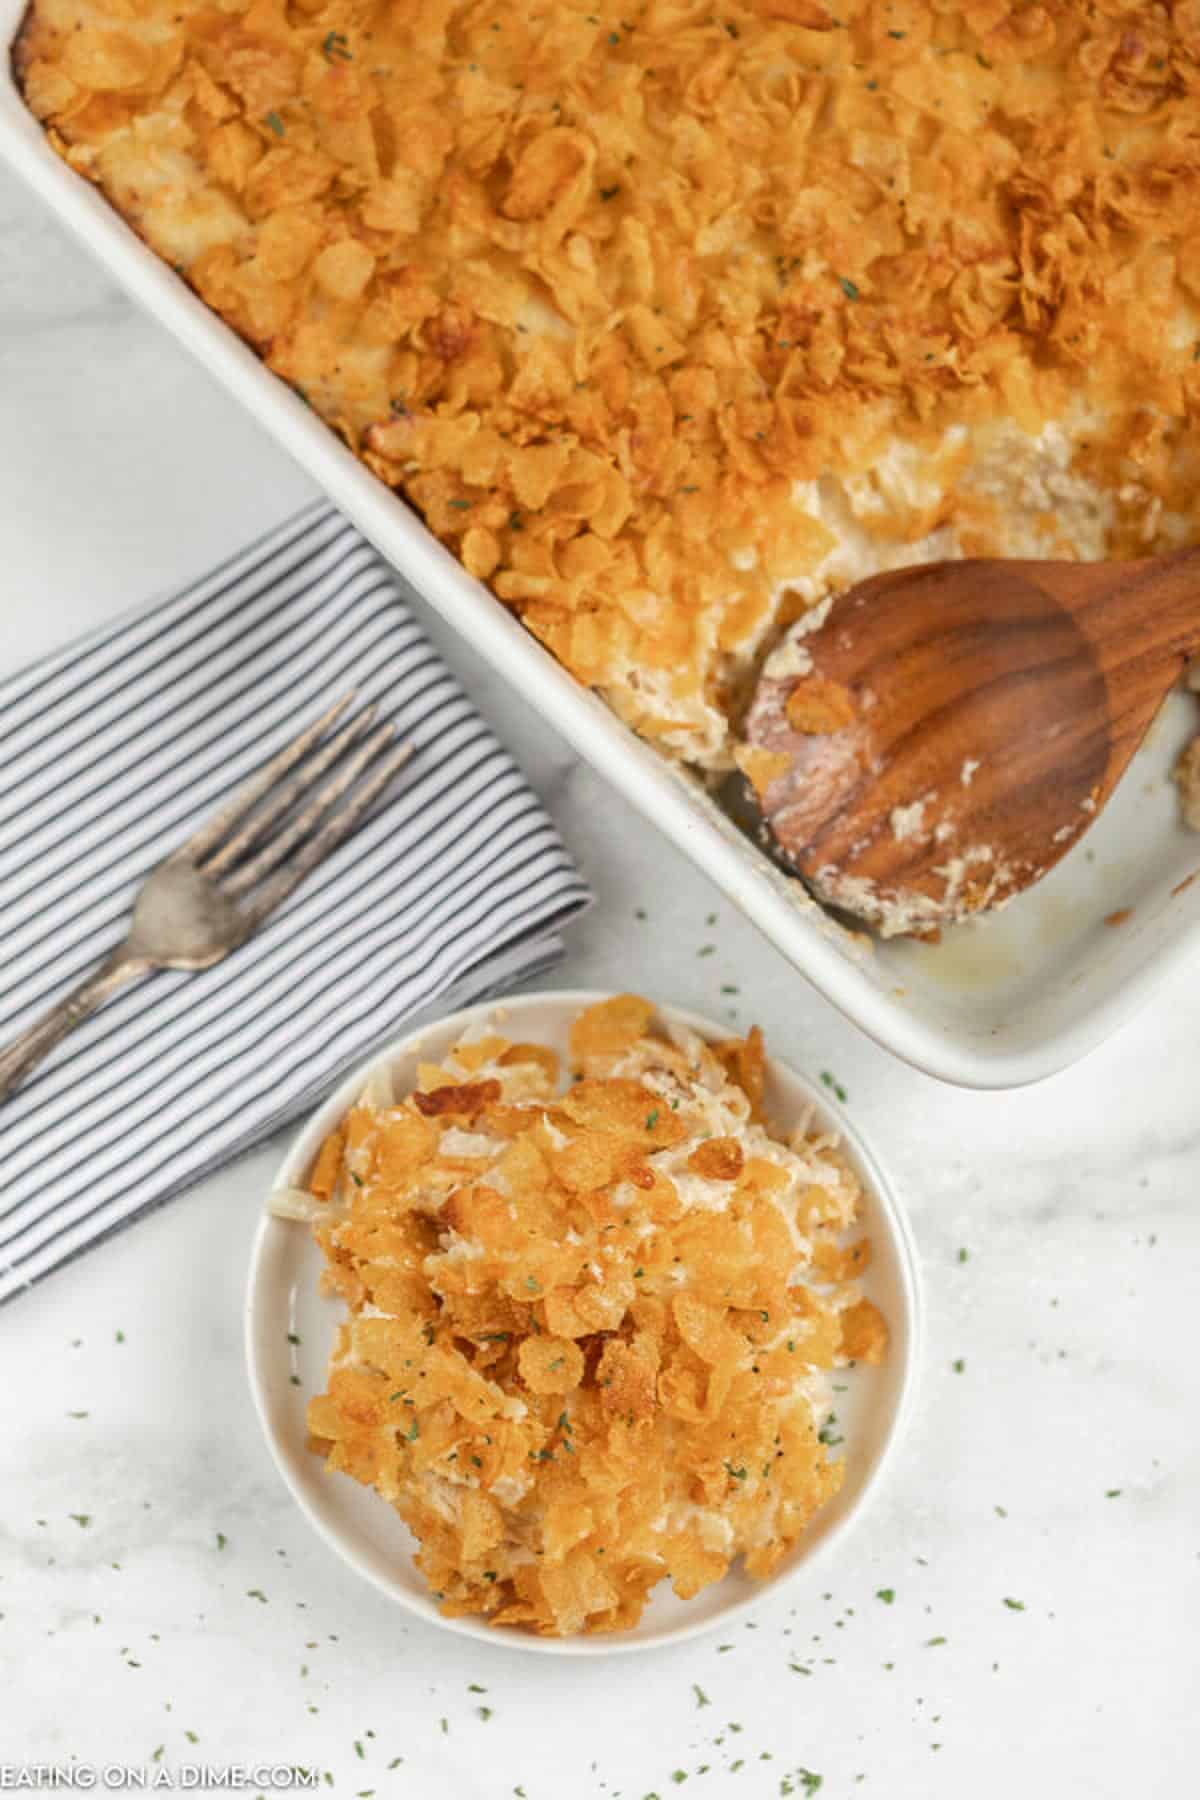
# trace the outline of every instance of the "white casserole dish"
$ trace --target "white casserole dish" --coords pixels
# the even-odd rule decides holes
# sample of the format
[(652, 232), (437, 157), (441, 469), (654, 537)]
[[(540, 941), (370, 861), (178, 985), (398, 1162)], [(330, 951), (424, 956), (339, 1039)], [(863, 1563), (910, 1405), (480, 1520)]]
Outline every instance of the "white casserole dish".
[[(841, 931), (732, 824), (699, 787), (626, 729), (595, 695), (581, 688), (484, 588), (460, 567), (402, 500), (385, 488), (132, 231), (93, 188), (56, 157), (14, 86), (6, 55), (0, 86), (0, 153), (114, 275), (243, 402), (403, 575), (614, 785), (698, 864), (810, 982), (882, 1045), (936, 1077), (974, 1087), (1010, 1087), (1046, 1076), (1092, 1049), (1170, 976), (1183, 974), (1200, 933), (1200, 882), (1184, 885), (1200, 864), (1200, 840), (1182, 828), (1167, 775), (1194, 722), (1194, 701), (1174, 697), (1101, 820), (1040, 886), (1001, 915), (950, 932), (939, 946), (896, 943), (870, 948)], [(26, 0), (0, 0), (0, 40), (9, 44), (19, 28)], [(1106, 917), (1129, 911), (1122, 924), (1108, 927)]]

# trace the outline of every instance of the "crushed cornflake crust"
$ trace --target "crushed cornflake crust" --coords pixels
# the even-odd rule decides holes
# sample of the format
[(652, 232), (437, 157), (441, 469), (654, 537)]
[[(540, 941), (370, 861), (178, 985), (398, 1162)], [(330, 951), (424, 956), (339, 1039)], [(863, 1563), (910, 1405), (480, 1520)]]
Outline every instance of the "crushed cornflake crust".
[(33, 0), (15, 57), (26, 98), (58, 149), (426, 522), (562, 662), (650, 741), (714, 777), (733, 767), (740, 717), (758, 666), (790, 622), (841, 584), (903, 561), (963, 554), (1139, 554), (1196, 540), (1200, 387), (1200, 0), (838, 0), (729, 0), (548, 0), (523, 8), (491, 0), (220, 0)]
[[(664, 1577), (684, 1599), (723, 1577), (738, 1556), (753, 1577), (770, 1575), (841, 1483), (842, 1463), (832, 1459), (826, 1370), (884, 1358), (888, 1327), (857, 1284), (871, 1247), (854, 1229), (862, 1190), (832, 1138), (801, 1130), (786, 1144), (762, 1120), (762, 1034), (708, 1045), (687, 1031), (659, 1032), (650, 1003), (626, 994), (584, 1010), (570, 1032), (573, 1083), (562, 1092), (554, 1053), (489, 1033), (459, 1042), (440, 1065), (420, 1065), (415, 1091), (383, 1107), (368, 1093), (325, 1140), (307, 1177), (327, 1292), (346, 1302), (324, 1393), (308, 1403), (309, 1442), (331, 1468), (379, 1490), (419, 1539), (418, 1565), (444, 1612), (552, 1636), (631, 1627)], [(304, 1212), (288, 1189), (285, 1217)]]

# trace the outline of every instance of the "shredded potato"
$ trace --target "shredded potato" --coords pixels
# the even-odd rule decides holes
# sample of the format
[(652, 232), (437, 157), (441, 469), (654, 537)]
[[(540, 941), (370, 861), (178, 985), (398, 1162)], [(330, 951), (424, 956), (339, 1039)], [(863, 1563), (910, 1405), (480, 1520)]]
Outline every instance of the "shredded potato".
[(786, 623), (840, 581), (916, 555), (1142, 553), (1196, 539), (1200, 367), (1200, 4), (1185, 0), (732, 0), (716, 9), (693, 0), (388, 0), (34, 0), (16, 58), (26, 97), (59, 149), (427, 522), (561, 660), (654, 744), (713, 773), (733, 767), (747, 683)]
[[(555, 1060), (543, 1047), (490, 1038), (458, 1044), (442, 1066), (422, 1068), (418, 1090), (394, 1106), (359, 1105), (324, 1145), (313, 1166), (324, 1176), (338, 1165), (316, 1235), (327, 1260), (324, 1288), (347, 1303), (324, 1392), (308, 1404), (311, 1444), (332, 1470), (347, 1473), (391, 1501), (420, 1542), (417, 1562), (445, 1612), (550, 1635), (623, 1629), (637, 1622), (651, 1588), (666, 1577), (683, 1598), (722, 1578), (738, 1555), (754, 1577), (771, 1573), (840, 1484), (843, 1464), (830, 1458), (822, 1423), (828, 1409), (823, 1370), (885, 1356), (887, 1324), (854, 1281), (867, 1262), (867, 1240), (847, 1240), (862, 1197), (854, 1176), (825, 1142), (773, 1139), (736, 1071), (761, 1084), (762, 1037), (709, 1047), (688, 1034), (658, 1035), (649, 1003), (623, 995), (584, 1011), (570, 1035), (575, 1082), (560, 1093)], [(461, 1109), (440, 1097), (464, 1093)]]

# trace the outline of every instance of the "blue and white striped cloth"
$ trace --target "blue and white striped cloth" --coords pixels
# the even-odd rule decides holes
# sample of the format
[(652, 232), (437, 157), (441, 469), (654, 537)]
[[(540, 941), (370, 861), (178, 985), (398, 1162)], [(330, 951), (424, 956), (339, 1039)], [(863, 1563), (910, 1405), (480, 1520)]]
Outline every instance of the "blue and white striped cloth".
[(153, 973), (86, 1022), (0, 1108), (0, 1300), (7, 1299), (313, 1106), (337, 1078), (434, 1002), (461, 1004), (511, 985), (551, 964), (562, 950), (556, 932), (590, 897), (540, 802), (423, 636), (390, 569), (339, 515), (322, 502), (198, 582), (0, 684), (0, 1047), (78, 980), (122, 938), (141, 877), (336, 696), (355, 688), (416, 750), (370, 820), (314, 873), (251, 941), (206, 973)]

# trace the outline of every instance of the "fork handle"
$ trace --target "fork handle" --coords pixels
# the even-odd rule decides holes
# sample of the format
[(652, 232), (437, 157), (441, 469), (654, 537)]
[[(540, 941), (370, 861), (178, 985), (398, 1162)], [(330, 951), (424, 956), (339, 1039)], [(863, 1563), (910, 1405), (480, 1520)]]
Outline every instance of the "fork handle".
[(147, 972), (150, 964), (133, 956), (123, 944), (67, 995), (59, 1001), (28, 1028), (0, 1055), (0, 1102), (7, 1098), (33, 1068), (80, 1023), (97, 1010), (124, 986)]

